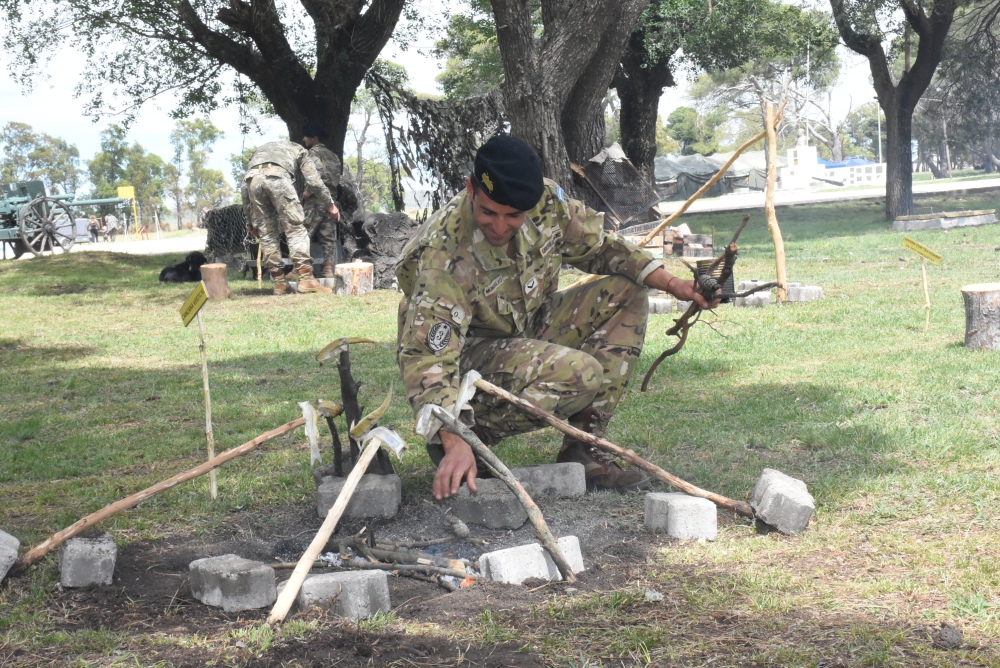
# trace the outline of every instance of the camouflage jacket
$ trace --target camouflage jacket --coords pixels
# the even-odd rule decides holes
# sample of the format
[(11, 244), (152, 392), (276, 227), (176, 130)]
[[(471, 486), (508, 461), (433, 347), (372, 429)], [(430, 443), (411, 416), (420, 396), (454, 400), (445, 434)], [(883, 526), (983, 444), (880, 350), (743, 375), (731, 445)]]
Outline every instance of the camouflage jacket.
[(303, 146), (287, 141), (273, 141), (265, 144), (257, 148), (253, 153), (248, 164), (247, 179), (257, 173), (262, 172), (266, 173), (270, 165), (279, 166), (295, 183), (301, 178), (305, 184), (305, 188), (322, 202), (324, 207), (328, 207), (333, 201), (330, 192), (322, 180), (308, 152)]
[(398, 359), (407, 396), (416, 415), (426, 403), (453, 408), (460, 383), (459, 357), (468, 337), (522, 337), (534, 313), (558, 287), (560, 267), (564, 263), (598, 275), (622, 274), (640, 283), (662, 263), (616, 234), (604, 233), (602, 214), (586, 207), (582, 202), (566, 198), (561, 187), (546, 179), (544, 195), (535, 208), (528, 212), (527, 220), (515, 237), (516, 260), (509, 259), (503, 249), (492, 246), (476, 226), (465, 190), (425, 222), (404, 249), (396, 266), (397, 281), (404, 295), (399, 308)]
[(308, 150), (309, 155), (324, 184), (325, 184), (333, 195), (340, 181), (341, 171), (341, 163), (338, 157), (328, 148), (324, 144), (318, 143)]

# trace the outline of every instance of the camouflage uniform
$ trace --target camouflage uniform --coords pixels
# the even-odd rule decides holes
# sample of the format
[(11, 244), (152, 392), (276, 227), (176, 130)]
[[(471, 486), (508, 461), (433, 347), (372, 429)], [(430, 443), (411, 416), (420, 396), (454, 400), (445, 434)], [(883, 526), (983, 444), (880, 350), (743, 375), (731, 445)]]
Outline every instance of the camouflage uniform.
[(244, 205), (247, 209), (250, 224), (258, 230), (262, 251), (262, 265), (273, 270), (281, 269), (283, 265), (279, 244), (280, 232), (284, 232), (287, 238), (290, 258), (296, 268), (312, 266), (309, 239), (304, 226), (304, 214), (295, 186), (295, 180), (300, 174), (309, 192), (326, 208), (333, 201), (303, 146), (287, 141), (276, 141), (265, 144), (253, 152), (241, 190)]
[[(453, 409), (462, 375), (471, 368), (480, 372), (484, 378), (559, 416), (568, 418), (591, 405), (609, 417), (621, 397), (642, 348), (648, 305), (643, 279), (662, 264), (646, 252), (603, 230), (603, 215), (574, 200), (569, 200), (555, 183), (546, 179), (544, 194), (514, 238), (516, 260), (509, 259), (503, 249), (491, 245), (476, 225), (466, 191), (428, 219), (403, 251), (396, 272), (404, 297), (400, 304), (398, 355), (404, 386), (416, 414), (426, 403)], [(506, 436), (540, 428), (542, 424), (492, 396), (478, 392), (471, 405), (476, 423), (493, 443)], [(605, 277), (569, 290), (558, 291), (559, 268), (565, 263)]]
[[(337, 222), (327, 212), (326, 207), (322, 206), (318, 199), (313, 196), (302, 201), (305, 215), (305, 226), (310, 238), (318, 227), (317, 239), (322, 247), (324, 255), (324, 261), (328, 263), (334, 262), (336, 257), (337, 229)], [(337, 192), (341, 173), (341, 163), (338, 157), (320, 142), (308, 150), (309, 155), (324, 184), (332, 195)]]

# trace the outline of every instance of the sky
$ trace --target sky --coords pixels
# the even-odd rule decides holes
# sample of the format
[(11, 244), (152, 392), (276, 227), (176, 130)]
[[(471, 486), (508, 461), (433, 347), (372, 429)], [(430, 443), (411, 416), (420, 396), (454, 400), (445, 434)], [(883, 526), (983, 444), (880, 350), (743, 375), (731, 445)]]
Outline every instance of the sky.
[[(104, 117), (95, 122), (82, 114), (83, 102), (73, 97), (73, 87), (81, 75), (84, 62), (71, 48), (65, 47), (50, 61), (46, 77), (38, 79), (31, 92), (26, 92), (11, 77), (0, 74), (0, 128), (11, 120), (27, 123), (36, 131), (65, 139), (79, 148), (83, 166), (100, 149), (100, 132), (118, 119), (112, 115)], [(210, 166), (223, 172), (227, 179), (231, 178), (230, 155), (240, 153), (244, 147), (283, 137), (286, 127), (277, 119), (264, 121), (260, 132), (244, 136), (239, 131), (237, 108), (231, 107), (211, 113), (211, 121), (225, 132), (225, 137), (216, 143), (210, 159)], [(168, 136), (175, 123), (168, 114), (173, 102), (170, 98), (147, 103), (129, 130), (129, 142), (138, 142), (147, 150), (169, 160), (173, 152)], [(441, 93), (434, 78), (441, 72), (441, 64), (426, 53), (433, 44), (429, 38), (426, 43), (416, 43), (404, 52), (394, 42), (388, 45), (382, 56), (406, 67), (412, 88), (421, 93)], [(834, 115), (843, 116), (850, 109), (873, 98), (866, 60), (843, 49), (841, 82), (834, 96)], [(666, 89), (661, 99), (660, 112), (664, 119), (676, 107), (688, 103), (682, 80), (678, 88)], [(0, 52), (0, 73), (9, 71), (8, 62)]]

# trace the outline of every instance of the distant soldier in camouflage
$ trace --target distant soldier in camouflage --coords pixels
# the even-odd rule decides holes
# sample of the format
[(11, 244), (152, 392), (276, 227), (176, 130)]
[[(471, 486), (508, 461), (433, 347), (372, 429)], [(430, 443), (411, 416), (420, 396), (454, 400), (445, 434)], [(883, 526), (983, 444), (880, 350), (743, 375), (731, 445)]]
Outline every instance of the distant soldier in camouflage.
[[(646, 285), (709, 307), (692, 282), (673, 277), (648, 253), (603, 230), (603, 215), (568, 197), (556, 183), (543, 179), (537, 154), (521, 140), (498, 135), (479, 148), (466, 190), (429, 218), (406, 247), (397, 266), (397, 279), (404, 294), (399, 313), (398, 357), (405, 390), (420, 423), (432, 404), (453, 409), (462, 375), (473, 368), (490, 381), (589, 432), (601, 436), (622, 395), (642, 350), (648, 307)], [(441, 429), (428, 434), (428, 453), (438, 466), (433, 493), (438, 500), (456, 494), (463, 479), (474, 492), (478, 466), (469, 446), (458, 436)], [(635, 470), (625, 470), (598, 449), (567, 436), (556, 461), (583, 463), (589, 487), (632, 491), (649, 485), (648, 478)], [(504, 437), (545, 426), (505, 403), (481, 392), (473, 400), (470, 413), (461, 416), (485, 443), (494, 444)], [(564, 262), (604, 278), (570, 289), (558, 291), (559, 270)]]
[(289, 292), (279, 245), (279, 234), (285, 232), (293, 267), (298, 275), (300, 292), (333, 292), (318, 282), (313, 275), (309, 238), (304, 226), (304, 214), (295, 186), (296, 178), (301, 177), (312, 196), (319, 200), (330, 216), (337, 216), (339, 212), (327, 188), (323, 183), (305, 149), (300, 145), (287, 141), (274, 141), (257, 148), (251, 156), (241, 191), (244, 205), (247, 209), (250, 223), (259, 232), (262, 249), (262, 265), (267, 267), (274, 281), (274, 294), (284, 294)]
[[(305, 225), (310, 237), (318, 231), (317, 238), (323, 249), (324, 260), (321, 277), (334, 278), (333, 264), (336, 256), (337, 230), (338, 221), (328, 214), (321, 202), (307, 191), (304, 194), (303, 204), (306, 220)], [(303, 144), (307, 148), (311, 159), (324, 184), (332, 195), (336, 195), (340, 181), (342, 167), (340, 159), (320, 141), (328, 136), (324, 129), (317, 122), (308, 122), (303, 129)]]

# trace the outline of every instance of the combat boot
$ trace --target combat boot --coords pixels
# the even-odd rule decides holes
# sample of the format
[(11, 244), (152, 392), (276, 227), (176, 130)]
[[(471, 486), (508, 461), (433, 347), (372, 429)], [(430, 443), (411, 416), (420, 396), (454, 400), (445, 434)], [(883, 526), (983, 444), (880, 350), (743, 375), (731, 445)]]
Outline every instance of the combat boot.
[(273, 289), (273, 294), (278, 295), (289, 294), (290, 290), (287, 282), (287, 278), (282, 268), (272, 268), (269, 271), (274, 284)]
[(331, 294), (333, 290), (324, 286), (315, 278), (311, 267), (298, 267), (299, 280), (297, 288), (300, 293), (322, 293)]
[[(608, 454), (596, 447), (567, 435), (564, 439), (563, 446), (557, 456), (557, 463), (580, 462), (585, 468), (585, 478), (588, 489), (602, 489), (626, 492), (641, 490), (650, 487), (649, 477), (637, 470), (626, 470)], [(567, 419), (570, 424), (586, 432), (603, 438), (606, 426), (610, 416), (592, 407), (589, 407)]]
[(333, 263), (331, 262), (324, 262), (322, 268), (321, 278), (335, 278)]
[(285, 275), (287, 280), (296, 281), (300, 280), (298, 269), (293, 267), (292, 269), (288, 271)]

